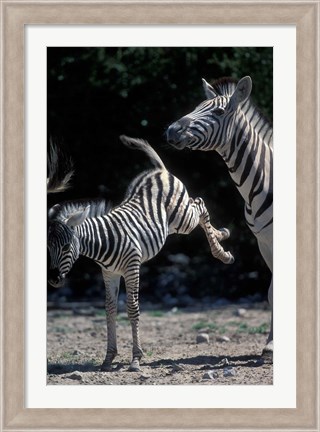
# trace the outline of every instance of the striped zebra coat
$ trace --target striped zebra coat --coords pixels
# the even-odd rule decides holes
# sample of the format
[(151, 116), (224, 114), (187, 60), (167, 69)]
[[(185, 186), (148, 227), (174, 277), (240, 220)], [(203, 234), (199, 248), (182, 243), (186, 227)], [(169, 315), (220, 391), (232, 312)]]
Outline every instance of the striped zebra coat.
[[(231, 79), (225, 78), (218, 80), (211, 85), (203, 80), (206, 99), (193, 111), (172, 124), (167, 130), (167, 142), (178, 149), (190, 148), (192, 150), (208, 151), (215, 150), (222, 156), (228, 168), (231, 177), (243, 198), (245, 202), (245, 218), (249, 227), (257, 239), (260, 251), (268, 267), (272, 272), (273, 262), (273, 130), (271, 125), (249, 99), (252, 87), (251, 77), (244, 77), (237, 83)], [(262, 353), (267, 357), (272, 357), (273, 349), (273, 316), (271, 316), (271, 327), (266, 346)], [(273, 285), (271, 280), (268, 296), (271, 307), (273, 303)]]
[[(180, 234), (189, 234), (198, 224), (204, 230), (213, 256), (225, 263), (232, 263), (234, 259), (230, 253), (224, 251), (219, 242), (230, 236), (227, 229), (216, 230), (210, 223), (210, 218), (202, 198), (190, 199), (183, 183), (167, 171), (161, 159), (147, 142), (122, 136), (121, 141), (131, 148), (142, 150), (149, 156), (154, 168), (141, 174), (133, 180), (129, 186), (124, 200), (120, 205), (110, 210), (104, 200), (90, 202), (74, 201), (57, 204), (49, 210), (48, 247), (51, 263), (49, 283), (57, 287), (61, 286), (66, 276), (79, 256), (83, 255), (95, 261), (101, 268), (106, 290), (107, 336), (107, 352), (101, 370), (110, 370), (113, 360), (117, 353), (116, 326), (117, 301), (120, 277), (124, 277), (127, 293), (127, 313), (132, 327), (133, 349), (130, 370), (139, 370), (142, 353), (139, 335), (139, 276), (141, 264), (155, 256), (162, 248), (168, 235), (175, 233)], [(68, 181), (65, 179), (62, 189)]]

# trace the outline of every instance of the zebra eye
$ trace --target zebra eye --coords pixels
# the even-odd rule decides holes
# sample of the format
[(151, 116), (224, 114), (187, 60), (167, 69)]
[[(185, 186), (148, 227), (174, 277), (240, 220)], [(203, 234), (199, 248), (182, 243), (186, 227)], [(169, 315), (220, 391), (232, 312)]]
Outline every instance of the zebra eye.
[(67, 251), (68, 253), (71, 247), (71, 245), (69, 244), (65, 244), (62, 248), (62, 252), (66, 253)]
[(222, 115), (226, 112), (225, 111), (223, 108), (216, 108), (213, 110), (213, 114), (217, 116), (221, 116)]

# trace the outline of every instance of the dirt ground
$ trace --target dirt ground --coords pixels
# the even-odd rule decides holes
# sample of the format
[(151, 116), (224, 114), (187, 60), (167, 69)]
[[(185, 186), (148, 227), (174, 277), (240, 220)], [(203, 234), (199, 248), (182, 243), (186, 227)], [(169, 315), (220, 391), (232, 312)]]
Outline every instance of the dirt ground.
[(141, 305), (140, 333), (144, 356), (141, 361), (141, 372), (128, 372), (132, 346), (131, 328), (125, 312), (118, 313), (117, 330), (119, 354), (114, 361), (114, 371), (105, 373), (99, 370), (105, 356), (106, 338), (106, 327), (103, 309), (90, 308), (67, 310), (49, 310), (47, 324), (47, 356), (48, 366), (47, 383), (53, 385), (166, 385), (196, 384), (201, 385), (271, 385), (273, 381), (273, 368), (271, 362), (261, 359), (260, 355), (268, 333), (270, 313), (266, 304), (249, 304), (205, 308), (201, 305), (191, 309), (173, 309), (168, 311)]

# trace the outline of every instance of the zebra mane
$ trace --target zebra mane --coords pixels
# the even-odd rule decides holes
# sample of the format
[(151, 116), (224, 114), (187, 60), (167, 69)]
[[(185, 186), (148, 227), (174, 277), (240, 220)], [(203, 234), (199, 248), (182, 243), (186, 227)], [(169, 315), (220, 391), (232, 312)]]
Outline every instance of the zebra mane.
[(234, 93), (237, 83), (235, 79), (227, 77), (223, 77), (214, 81), (213, 83), (210, 83), (214, 90), (217, 95), (222, 96), (229, 96), (229, 97)]
[[(211, 85), (218, 96), (232, 96), (237, 86), (238, 81), (233, 78), (227, 77), (216, 79)], [(243, 105), (242, 110), (248, 113), (250, 112), (250, 116), (253, 114), (258, 120), (262, 120), (265, 124), (272, 128), (271, 122), (265, 114), (252, 102), (250, 97), (247, 102)]]
[(84, 211), (90, 205), (90, 209), (87, 218), (93, 217), (97, 217), (105, 215), (110, 212), (112, 207), (110, 202), (106, 201), (105, 199), (101, 199), (97, 198), (98, 199), (90, 199), (92, 200), (82, 199), (69, 201), (65, 201), (61, 203), (55, 205), (49, 210), (48, 215), (50, 221), (59, 221), (64, 223), (70, 216), (79, 211)]
[[(264, 141), (269, 143), (271, 147), (273, 146), (272, 141), (272, 137), (273, 133), (272, 124), (269, 118), (252, 102), (250, 97), (242, 106), (242, 110), (245, 114), (248, 119), (250, 119), (250, 124), (257, 130), (259, 135), (264, 137)], [(230, 97), (234, 92), (236, 88), (238, 81), (232, 78), (224, 77), (212, 82), (211, 85), (216, 93), (220, 96), (226, 96)]]

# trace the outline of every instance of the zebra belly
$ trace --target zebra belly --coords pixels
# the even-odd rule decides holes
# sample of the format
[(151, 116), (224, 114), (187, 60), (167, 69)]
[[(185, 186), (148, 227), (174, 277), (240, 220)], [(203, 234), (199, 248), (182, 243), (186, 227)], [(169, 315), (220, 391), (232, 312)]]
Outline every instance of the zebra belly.
[(261, 214), (258, 215), (255, 208), (252, 209), (249, 205), (245, 204), (245, 218), (248, 225), (250, 229), (256, 236), (260, 233), (266, 233), (265, 236), (270, 236), (270, 227), (272, 232), (273, 220), (273, 204)]
[(265, 262), (270, 270), (272, 271), (273, 265), (273, 206), (269, 207), (265, 212), (265, 213), (258, 218), (254, 218), (254, 214), (249, 206), (245, 205), (245, 218), (250, 229), (257, 239), (258, 244), (260, 252)]
[(147, 262), (148, 261), (157, 255), (163, 247), (165, 243), (168, 234), (162, 232), (157, 234), (157, 236), (153, 233), (152, 241), (144, 239), (144, 242), (141, 242), (141, 252), (142, 254), (141, 259), (141, 263)]
[(252, 230), (257, 240), (260, 252), (265, 262), (269, 268), (272, 273), (273, 263), (273, 223), (269, 225), (261, 231), (257, 233), (256, 233)]
[(131, 232), (126, 234), (126, 242), (124, 242), (119, 250), (114, 249), (113, 253), (109, 254), (107, 259), (101, 261), (96, 259), (96, 261), (100, 266), (109, 271), (116, 274), (123, 274), (126, 270), (126, 269), (133, 261), (141, 263), (148, 261), (158, 254), (164, 245), (167, 237), (162, 233), (156, 236), (154, 232), (146, 230), (145, 231), (143, 236), (135, 235)]
[(271, 224), (259, 233), (255, 234), (258, 242), (259, 249), (263, 258), (271, 272), (273, 269), (273, 224)]

